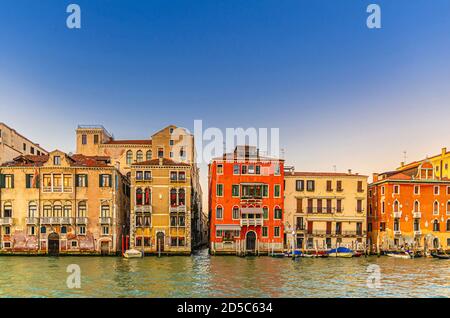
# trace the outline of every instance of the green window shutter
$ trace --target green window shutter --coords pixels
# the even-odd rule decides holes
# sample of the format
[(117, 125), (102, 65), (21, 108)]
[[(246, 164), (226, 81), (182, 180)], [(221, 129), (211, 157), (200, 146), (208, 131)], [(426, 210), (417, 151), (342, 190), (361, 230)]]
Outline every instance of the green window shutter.
[(88, 179), (89, 181), (88, 175), (85, 175), (85, 184), (87, 188), (88, 186)]
[(14, 175), (11, 175), (11, 188), (14, 188)]
[(112, 176), (110, 173), (109, 178), (109, 187), (112, 187)]
[(79, 187), (79, 176), (77, 173), (75, 176), (75, 187)]
[(0, 188), (5, 188), (5, 178), (4, 174), (0, 174)]
[(99, 177), (99, 187), (102, 187), (102, 176), (104, 175), (100, 174)]
[(31, 179), (32, 175), (28, 174), (26, 174), (26, 188), (29, 189), (31, 188)]
[(40, 177), (39, 174), (36, 178), (36, 188), (40, 188)]

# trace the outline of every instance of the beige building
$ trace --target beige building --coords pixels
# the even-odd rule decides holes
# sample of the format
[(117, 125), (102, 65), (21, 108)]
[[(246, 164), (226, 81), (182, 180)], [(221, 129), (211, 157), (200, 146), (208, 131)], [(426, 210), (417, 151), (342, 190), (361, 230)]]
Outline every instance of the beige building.
[(129, 183), (112, 164), (109, 157), (74, 155), (70, 156), (57, 150), (47, 155), (22, 155), (11, 161), (0, 166), (0, 253), (42, 254), (115, 254), (121, 250), (122, 233), (126, 228), (127, 211), (129, 210)]
[[(112, 163), (117, 165), (122, 174), (126, 176), (133, 182), (132, 170), (136, 170), (136, 165), (145, 164), (156, 159), (162, 158), (179, 163), (184, 167), (186, 164), (190, 166), (190, 186), (192, 189), (192, 206), (196, 208), (191, 211), (192, 226), (191, 230), (192, 240), (191, 244), (193, 248), (200, 247), (203, 236), (201, 231), (206, 225), (204, 224), (205, 218), (202, 212), (202, 191), (199, 179), (199, 170), (196, 162), (196, 158), (194, 136), (185, 129), (174, 125), (170, 125), (160, 130), (147, 139), (137, 140), (117, 140), (102, 126), (93, 126), (79, 125), (76, 131), (77, 139), (77, 153), (81, 153), (89, 156), (106, 156), (111, 157)], [(133, 236), (134, 232), (129, 234)]]
[(35, 143), (20, 134), (15, 130), (11, 128), (4, 123), (0, 122), (0, 164), (10, 161), (17, 157), (21, 155), (46, 155), (47, 151)]
[(286, 235), (285, 240), (286, 248), (290, 249), (293, 245), (297, 249), (321, 250), (344, 246), (357, 250), (362, 250), (366, 241), (366, 216), (367, 176), (349, 173), (292, 172), (288, 170), (285, 174), (285, 225)]
[(159, 158), (148, 161), (133, 164), (131, 171), (131, 207), (130, 230), (131, 235), (130, 242), (131, 247), (143, 251), (147, 254), (153, 253), (172, 254), (191, 254), (192, 245), (191, 226), (193, 211), (198, 209), (197, 203), (191, 199), (195, 197), (192, 181), (192, 166), (187, 163), (176, 162), (169, 159)]

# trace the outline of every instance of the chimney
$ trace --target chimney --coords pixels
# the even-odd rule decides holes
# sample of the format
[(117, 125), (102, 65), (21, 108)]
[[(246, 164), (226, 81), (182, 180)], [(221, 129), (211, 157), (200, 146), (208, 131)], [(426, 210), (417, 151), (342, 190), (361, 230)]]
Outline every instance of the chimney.
[(162, 166), (163, 164), (163, 158), (160, 157), (159, 160), (159, 166)]
[(378, 175), (379, 177), (378, 173), (373, 173), (373, 182), (377, 182), (378, 180)]
[(447, 152), (447, 148), (445, 147), (443, 147), (442, 150), (442, 156), (444, 156)]
[(404, 167), (405, 163), (406, 162), (401, 161), (403, 162), (400, 162), (400, 166), (403, 167)]
[(351, 174), (352, 172), (352, 170), (350, 169), (348, 169), (348, 174)]

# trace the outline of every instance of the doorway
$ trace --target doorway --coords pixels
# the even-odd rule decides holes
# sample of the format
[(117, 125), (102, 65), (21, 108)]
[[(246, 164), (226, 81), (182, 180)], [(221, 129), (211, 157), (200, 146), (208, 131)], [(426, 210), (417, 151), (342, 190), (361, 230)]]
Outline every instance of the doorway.
[(246, 250), (249, 252), (254, 252), (256, 249), (256, 233), (253, 231), (248, 231), (246, 237)]
[(165, 236), (163, 232), (158, 232), (157, 235), (157, 251), (159, 252), (163, 252), (164, 250), (164, 246)]
[(60, 243), (59, 236), (57, 233), (53, 232), (49, 234), (48, 239), (48, 254), (52, 256), (58, 256), (60, 251)]
[(102, 241), (101, 244), (100, 248), (101, 254), (102, 255), (108, 255), (109, 253), (109, 242), (105, 241)]

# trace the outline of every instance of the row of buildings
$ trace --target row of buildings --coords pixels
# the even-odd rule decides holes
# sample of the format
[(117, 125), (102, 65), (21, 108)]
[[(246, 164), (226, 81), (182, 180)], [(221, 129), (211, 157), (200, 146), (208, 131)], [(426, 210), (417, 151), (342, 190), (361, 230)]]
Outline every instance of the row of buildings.
[(163, 253), (190, 254), (193, 249), (207, 242), (207, 220), (202, 211), (202, 195), (199, 179), (199, 172), (195, 160), (193, 136), (183, 129), (171, 125), (155, 133), (147, 140), (117, 140), (101, 126), (79, 126), (76, 132), (76, 154), (68, 154), (58, 150), (46, 151), (1, 123), (0, 138), (0, 253), (47, 254), (116, 254), (130, 247), (138, 248), (147, 253)]
[(208, 213), (203, 213), (201, 189), (193, 136), (184, 129), (171, 125), (142, 140), (116, 140), (103, 126), (79, 126), (76, 131), (76, 154), (68, 154), (58, 150), (47, 151), (0, 122), (0, 253), (47, 254), (116, 254), (128, 248), (138, 249), (147, 253), (190, 254), (193, 249), (209, 244), (211, 254), (267, 254), (295, 249), (318, 251), (343, 246), (362, 251), (390, 250), (405, 247), (423, 249), (450, 249), (450, 153), (444, 148), (439, 155), (407, 164), (403, 163), (395, 170), (373, 175), (372, 182), (368, 185), (368, 177), (357, 173), (317, 172), (300, 172), (285, 164), (284, 159), (262, 156), (256, 147), (238, 146), (231, 152), (212, 160), (208, 167)]

